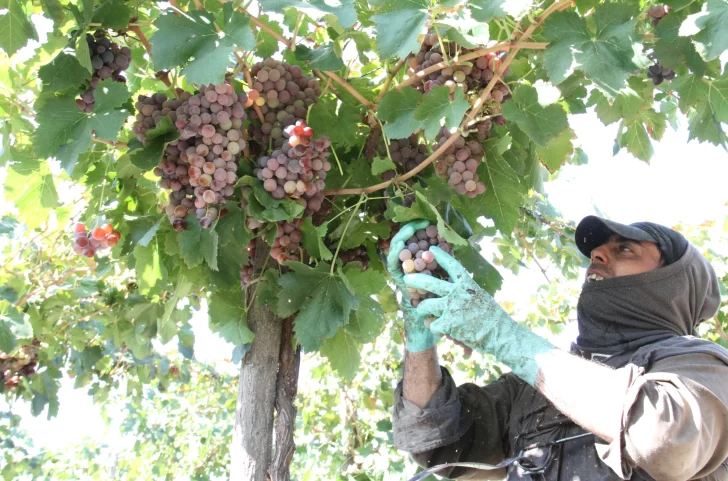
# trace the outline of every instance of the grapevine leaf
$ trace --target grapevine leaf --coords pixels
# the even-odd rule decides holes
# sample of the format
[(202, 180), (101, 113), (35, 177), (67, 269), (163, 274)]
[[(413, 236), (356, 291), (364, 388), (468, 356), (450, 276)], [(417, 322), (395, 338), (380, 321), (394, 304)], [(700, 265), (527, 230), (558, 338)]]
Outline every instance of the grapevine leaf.
[(191, 269), (201, 264), (203, 260), (207, 262), (208, 266), (213, 270), (217, 270), (217, 262), (218, 236), (216, 232), (202, 228), (198, 219), (194, 214), (189, 214), (186, 218), (186, 229), (177, 235), (180, 253), (187, 267)]
[(334, 335), (340, 327), (349, 321), (351, 311), (359, 308), (359, 301), (340, 273), (330, 274), (330, 266), (325, 262), (318, 263), (316, 267), (312, 268), (300, 263), (290, 261), (285, 264), (291, 269), (289, 273), (282, 275), (279, 280), (281, 290), (276, 313), (283, 318), (299, 311), (295, 321), (296, 334), (305, 352), (311, 352), (319, 349), (325, 339)]
[(5, 0), (0, 3), (0, 9), (8, 9), (0, 18), (0, 46), (10, 57), (26, 45), (29, 39), (38, 40), (38, 36), (34, 26), (26, 15), (23, 4), (20, 0)]
[(245, 304), (243, 298), (243, 294), (238, 288), (223, 292), (216, 292), (211, 295), (208, 302), (209, 321), (210, 329), (218, 334), (225, 340), (236, 345), (248, 344), (252, 342), (254, 338), (254, 333), (247, 327), (247, 313)]
[(348, 324), (344, 326), (344, 330), (351, 335), (360, 343), (372, 342), (380, 333), (386, 322), (386, 315), (380, 302), (372, 298), (373, 294), (379, 296), (382, 292), (391, 291), (387, 285), (387, 279), (385, 275), (372, 269), (362, 270), (361, 265), (357, 263), (349, 263), (343, 269), (352, 291), (358, 294), (360, 303), (358, 308), (354, 311)]
[(708, 100), (715, 115), (715, 119), (719, 122), (728, 122), (728, 68), (720, 78), (708, 82), (709, 91)]
[(496, 228), (504, 234), (509, 235), (515, 227), (518, 221), (521, 206), (528, 189), (521, 183), (517, 174), (503, 157), (503, 152), (507, 149), (509, 141), (508, 135), (497, 139), (492, 139), (485, 142), (484, 146), (486, 153), (484, 160), (478, 170), (479, 179), (486, 184), (486, 190), (480, 201), (483, 208), (482, 214), (494, 221)]
[(168, 144), (179, 138), (179, 132), (168, 116), (163, 117), (155, 128), (147, 132), (146, 146), (142, 148), (136, 149), (130, 153), (129, 158), (133, 165), (143, 170), (151, 170), (159, 164), (166, 148)]
[(244, 211), (235, 203), (230, 202), (224, 207), (228, 211), (226, 215), (220, 218), (215, 229), (219, 236), (219, 242), (220, 246), (226, 246), (230, 244), (236, 244), (242, 246), (247, 245), (253, 237), (252, 233), (246, 228)]
[(25, 315), (14, 307), (9, 305), (4, 301), (0, 303), (0, 312), (4, 312), (0, 316), (0, 352), (10, 353), (16, 346), (17, 340), (26, 339), (31, 339), (33, 336), (33, 330), (32, 326)]
[(87, 36), (82, 33), (77, 36), (75, 43), (76, 58), (79, 64), (86, 69), (90, 73), (95, 72), (91, 63), (91, 55), (86, 37)]
[(148, 246), (151, 241), (155, 236), (163, 220), (161, 219), (153, 225), (144, 235), (137, 243), (137, 245), (145, 247)]
[(263, 188), (263, 184), (259, 179), (249, 176), (243, 176), (236, 185), (241, 187), (246, 185), (251, 187), (251, 192), (243, 194), (248, 200), (248, 207), (252, 216), (260, 220), (265, 220), (271, 222), (275, 222), (285, 220), (290, 220), (300, 217), (305, 209), (302, 205), (290, 198), (280, 199), (275, 199)]
[[(256, 51), (257, 56), (264, 58), (271, 56), (278, 51), (278, 39), (262, 28), (258, 30), (258, 34), (256, 40), (262, 42)], [(283, 31), (278, 22), (270, 20), (268, 15), (261, 15), (257, 18), (269, 28), (279, 34), (283, 34)]]
[(396, 166), (392, 160), (388, 158), (383, 158), (376, 156), (372, 161), (372, 175), (379, 175), (384, 172), (391, 170), (396, 170)]
[(437, 220), (438, 233), (442, 236), (442, 238), (451, 244), (456, 245), (467, 245), (467, 241), (459, 235), (447, 225), (438, 210), (431, 204), (429, 202), (425, 196), (421, 191), (416, 191), (415, 194), (418, 202), (427, 208), (429, 208)]
[(468, 2), (473, 18), (481, 22), (488, 22), (496, 18), (501, 19), (509, 15), (516, 18), (520, 18), (528, 12), (534, 4), (533, 0), (472, 0)]
[(302, 235), (302, 242), (304, 247), (310, 256), (316, 259), (331, 260), (333, 255), (323, 242), (323, 238), (326, 236), (327, 230), (327, 223), (317, 227), (314, 226), (310, 217), (306, 217), (300, 228)]
[(358, 139), (354, 132), (359, 132), (359, 127), (361, 115), (359, 108), (354, 106), (347, 102), (343, 102), (337, 106), (337, 102), (335, 98), (322, 98), (315, 104), (310, 107), (308, 118), (308, 124), (318, 136), (328, 136), (332, 144), (338, 147), (351, 146), (356, 145)]
[(552, 139), (568, 128), (567, 114), (559, 104), (552, 104), (545, 107), (539, 104), (537, 90), (533, 87), (526, 85), (522, 85), (515, 89), (511, 101), (504, 103), (502, 109), (504, 117), (517, 123), (520, 128), (538, 145), (545, 146)]
[(642, 123), (633, 123), (627, 127), (626, 131), (620, 136), (620, 145), (625, 148), (637, 158), (644, 161), (649, 161), (653, 154), (654, 153), (651, 141), (647, 132), (647, 131)]
[(185, 276), (179, 275), (173, 291), (173, 295), (166, 303), (163, 315), (157, 319), (157, 333), (162, 343), (165, 344), (171, 340), (177, 333), (177, 320), (174, 314), (177, 309), (177, 305), (179, 301), (187, 296), (191, 290), (192, 284)]
[(391, 139), (406, 138), (420, 128), (420, 122), (415, 120), (414, 114), (422, 98), (422, 94), (414, 88), (409, 88), (398, 91), (391, 91), (382, 99), (377, 112), (379, 119), (385, 122), (384, 129), (384, 133)]
[(595, 26), (595, 32), (589, 30), (585, 21), (576, 12), (555, 12), (548, 20), (544, 28), (544, 35), (550, 43), (544, 55), (545, 65), (553, 84), (560, 84), (576, 69), (583, 71), (584, 75), (608, 95), (613, 96), (626, 86), (626, 81), (633, 71), (645, 65), (645, 59), (642, 54), (634, 51), (636, 18), (634, 18), (630, 8), (615, 4), (603, 4), (596, 8), (593, 15)]
[(380, 58), (384, 59), (395, 56), (403, 59), (413, 52), (419, 50), (420, 45), (418, 39), (419, 35), (426, 33), (426, 24), (428, 17), (427, 11), (419, 9), (403, 9), (375, 15), (371, 17), (375, 24), (377, 44)]
[(708, 85), (699, 77), (693, 74), (686, 74), (678, 77), (671, 82), (672, 88), (679, 93), (679, 107), (682, 112), (686, 114), (690, 111), (692, 107), (701, 103), (708, 97), (709, 89)]
[(59, 0), (43, 0), (42, 4), (44, 9), (47, 14), (48, 18), (52, 19), (56, 24), (61, 24), (65, 17), (65, 13), (62, 5)]
[(109, 140), (115, 139), (124, 121), (130, 114), (125, 110), (118, 110), (129, 98), (129, 93), (125, 85), (107, 79), (99, 83), (96, 90), (94, 110), (92, 114), (87, 114), (79, 110), (72, 94), (59, 97), (53, 97), (44, 102), (38, 110), (36, 119), (40, 126), (35, 133), (34, 142), (35, 152), (38, 157), (45, 158), (54, 156), (60, 160), (64, 169), (71, 175), (79, 155), (87, 150), (91, 140), (92, 132), (96, 132), (97, 136)]
[(45, 65), (39, 69), (38, 75), (42, 82), (44, 91), (59, 92), (71, 88), (76, 89), (84, 82), (90, 78), (90, 74), (78, 61), (75, 57), (64, 52), (60, 52), (50, 63)]
[(296, 47), (295, 55), (297, 60), (304, 61), (308, 61), (311, 68), (329, 71), (335, 71), (344, 68), (345, 64), (333, 47), (332, 44), (319, 47), (315, 49), (310, 49), (304, 45), (300, 45)]
[(628, 88), (623, 90), (612, 100), (599, 91), (593, 91), (589, 101), (589, 105), (595, 105), (595, 110), (602, 123), (609, 125), (624, 119), (629, 122), (636, 120), (645, 106), (645, 101), (633, 90)]
[(660, 20), (655, 30), (658, 39), (655, 43), (654, 50), (655, 54), (661, 65), (673, 69), (680, 67), (683, 63), (687, 64), (693, 72), (702, 77), (706, 67), (705, 63), (698, 54), (694, 45), (688, 37), (679, 36), (679, 32), (681, 23), (681, 17), (677, 14), (671, 14)]
[(560, 169), (573, 152), (574, 148), (572, 141), (576, 136), (573, 130), (568, 128), (556, 137), (552, 139), (544, 146), (537, 146), (536, 153), (541, 163), (552, 173)]
[[(156, 20), (155, 25), (158, 30), (150, 39), (152, 46), (152, 58), (156, 69), (171, 69), (175, 67), (186, 65), (182, 72), (190, 83), (203, 84), (223, 82), (230, 56), (235, 46), (250, 50), (255, 47), (254, 38), (250, 29), (249, 18), (240, 12), (233, 12), (222, 28), (222, 35), (218, 34), (215, 25), (215, 16), (207, 11), (195, 10), (182, 15), (171, 12), (165, 13)], [(179, 33), (185, 31), (185, 36)]]
[(137, 245), (134, 250), (135, 268), (139, 289), (142, 294), (148, 294), (158, 282), (166, 279), (166, 270), (160, 262), (160, 257), (157, 242), (145, 246), (141, 245)]
[(58, 202), (58, 197), (53, 178), (48, 166), (44, 163), (40, 169), (27, 175), (18, 174), (15, 169), (8, 169), (5, 184), (5, 199), (12, 202), (18, 210), (25, 224), (32, 229), (40, 226), (48, 217), (50, 209), (56, 209)]
[(454, 255), (458, 260), (467, 270), (473, 274), (473, 279), (488, 292), (492, 295), (501, 288), (503, 279), (498, 270), (489, 263), (482, 255), (476, 247), (469, 243), (467, 246), (456, 246), (454, 249)]
[(432, 210), (429, 206), (417, 201), (410, 207), (406, 207), (392, 203), (389, 204), (394, 206), (392, 220), (398, 223), (406, 223), (413, 220), (424, 219), (434, 221), (436, 218)]
[(355, 338), (344, 329), (340, 329), (335, 336), (326, 340), (321, 347), (321, 354), (327, 358), (333, 370), (340, 374), (349, 383), (357, 374), (361, 358), (360, 351), (360, 347)]
[(443, 125), (449, 129), (457, 127), (462, 120), (463, 116), (470, 106), (461, 89), (456, 89), (454, 95), (454, 100), (450, 99), (451, 95), (449, 86), (438, 86), (431, 89), (429, 93), (423, 96), (422, 102), (418, 106), (414, 114), (415, 120), (421, 121), (424, 128), (426, 138), (433, 140)]
[(383, 289), (387, 288), (387, 278), (382, 274), (372, 270), (362, 270), (361, 267), (355, 264), (347, 264), (344, 268), (345, 275), (352, 290), (361, 296), (366, 297), (380, 293)]
[(334, 2), (323, 0), (303, 0), (299, 1), (293, 0), (266, 0), (265, 5), (266, 10), (280, 12), (287, 8), (293, 8), (308, 15), (312, 18), (318, 20), (329, 14), (333, 14), (337, 17), (340, 24), (344, 27), (348, 27), (354, 24), (357, 20), (356, 12), (353, 0), (338, 0)]
[(717, 145), (722, 145), (728, 148), (728, 137), (724, 131), (722, 125), (714, 119), (712, 110), (707, 102), (700, 105), (688, 115), (689, 121), (689, 140), (696, 139), (700, 141), (707, 141)]
[(122, 0), (104, 0), (95, 10), (91, 22), (100, 23), (105, 27), (116, 29), (123, 29), (127, 27), (130, 19), (134, 16), (134, 10), (129, 3)]
[(689, 16), (681, 26), (679, 34), (682, 36), (692, 36), (693, 41), (698, 52), (706, 61), (711, 61), (719, 57), (728, 47), (728, 0), (708, 0), (703, 4), (701, 12)]

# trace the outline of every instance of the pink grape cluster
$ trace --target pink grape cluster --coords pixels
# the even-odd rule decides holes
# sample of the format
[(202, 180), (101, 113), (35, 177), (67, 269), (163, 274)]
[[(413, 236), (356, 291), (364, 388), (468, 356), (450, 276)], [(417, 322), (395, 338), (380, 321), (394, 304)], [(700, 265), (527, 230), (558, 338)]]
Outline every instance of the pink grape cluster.
[(285, 141), (281, 147), (275, 150), (268, 156), (262, 156), (257, 159), (258, 167), (253, 172), (263, 183), (264, 189), (277, 199), (282, 199), (287, 195), (292, 198), (299, 199), (309, 214), (319, 210), (323, 201), (322, 193), (325, 187), (325, 180), (331, 165), (328, 160), (330, 141), (328, 137), (321, 137), (315, 140), (312, 139), (314, 132), (303, 120), (299, 120), (293, 125), (287, 126), (284, 132)]
[(132, 127), (132, 131), (140, 142), (145, 143), (147, 131), (155, 128), (163, 117), (170, 117), (173, 121), (176, 120), (176, 111), (183, 103), (191, 98), (192, 94), (185, 91), (181, 91), (178, 98), (170, 99), (163, 93), (156, 93), (151, 96), (140, 95), (135, 104), (137, 112), (134, 123)]
[(88, 113), (92, 112), (94, 107), (94, 92), (100, 81), (111, 77), (114, 81), (125, 83), (127, 79), (121, 74), (130, 66), (131, 56), (131, 50), (127, 47), (120, 47), (117, 43), (113, 42), (107, 37), (105, 31), (99, 30), (93, 35), (87, 33), (86, 38), (91, 57), (91, 64), (94, 71), (93, 75), (89, 83), (89, 88), (81, 94), (80, 98), (76, 100), (76, 106), (81, 110)]
[[(435, 163), (435, 170), (439, 175), (448, 179), (448, 183), (454, 187), (458, 194), (465, 195), (472, 198), (485, 192), (486, 188), (485, 184), (479, 180), (477, 170), (484, 157), (484, 153), (481, 143), (474, 139), (467, 140), (461, 136), (455, 141)], [(444, 127), (438, 135), (436, 149), (443, 145), (452, 134)]]
[(304, 74), (299, 66), (293, 65), (270, 58), (266, 58), (263, 62), (256, 63), (251, 70), (253, 83), (252, 88), (248, 93), (248, 102), (246, 106), (258, 105), (263, 118), (259, 118), (256, 112), (250, 112), (251, 119), (258, 120), (259, 124), (251, 123), (249, 127), (250, 136), (258, 142), (262, 152), (268, 151), (270, 147), (280, 149), (285, 141), (283, 133), (285, 128), (294, 124), (298, 120), (305, 119), (307, 115), (307, 109), (316, 102), (321, 93), (321, 89), (317, 80)]
[[(440, 235), (436, 226), (431, 225), (424, 229), (418, 230), (413, 236), (406, 241), (405, 247), (399, 254), (402, 269), (405, 274), (414, 273), (429, 275), (444, 279), (448, 278), (447, 274), (436, 262), (433, 253), (429, 250), (431, 246), (437, 246), (447, 253), (452, 253), (451, 247)], [(423, 300), (429, 298), (436, 296), (428, 291), (408, 287), (411, 303), (414, 308)]]
[(344, 265), (345, 265), (351, 262), (358, 262), (362, 264), (362, 270), (366, 270), (369, 265), (370, 259), (365, 247), (358, 247), (339, 252), (339, 257)]
[[(466, 64), (449, 66), (422, 77), (414, 86), (419, 90), (426, 93), (436, 86), (447, 86), (453, 91), (457, 88), (461, 88), (464, 93), (484, 88), (493, 78), (507, 52), (501, 51), (487, 53)], [(431, 66), (439, 63), (444, 60), (441, 46), (436, 34), (432, 33), (426, 35), (419, 52), (409, 61), (409, 76), (413, 76)], [(497, 103), (501, 103), (511, 97), (506, 85), (499, 81), (491, 93), (491, 99)], [(454, 42), (447, 42), (446, 47), (448, 58), (471, 53), (474, 49), (461, 48)], [(502, 75), (507, 75), (510, 71), (508, 66)]]
[[(275, 241), (270, 251), (270, 256), (280, 264), (290, 260), (296, 261), (300, 260), (302, 233), (300, 229), (303, 220), (299, 218), (290, 222), (286, 221), (281, 221), (277, 223), (277, 229)], [(249, 229), (254, 232), (263, 227), (262, 223), (251, 217), (248, 217), (246, 222)]]
[(116, 245), (122, 236), (118, 231), (114, 230), (112, 225), (107, 223), (100, 227), (96, 227), (89, 232), (85, 224), (81, 223), (76, 223), (74, 230), (74, 242), (73, 249), (76, 254), (88, 257), (93, 257), (98, 250), (104, 250)]
[(225, 211), (221, 209), (227, 198), (233, 194), (237, 176), (238, 163), (246, 144), (242, 129), (246, 114), (243, 106), (247, 99), (247, 95), (235, 93), (229, 84), (201, 86), (199, 94), (191, 95), (174, 110), (168, 113), (180, 132), (180, 138), (168, 146), (159, 166), (154, 169), (154, 174), (160, 177), (160, 187), (171, 190), (165, 211), (176, 230), (186, 229), (185, 217), (193, 210), (203, 228), (208, 228)]

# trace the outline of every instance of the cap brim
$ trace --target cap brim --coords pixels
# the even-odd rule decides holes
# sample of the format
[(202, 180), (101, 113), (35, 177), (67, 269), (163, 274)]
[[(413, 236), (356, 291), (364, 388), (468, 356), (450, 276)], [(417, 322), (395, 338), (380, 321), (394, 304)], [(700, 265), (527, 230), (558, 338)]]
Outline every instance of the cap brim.
[(578, 248), (587, 258), (591, 258), (591, 254), (592, 250), (607, 242), (610, 237), (615, 234), (631, 240), (640, 241), (658, 242), (650, 234), (636, 227), (619, 223), (593, 216), (587, 216), (577, 225), (575, 236), (575, 240)]

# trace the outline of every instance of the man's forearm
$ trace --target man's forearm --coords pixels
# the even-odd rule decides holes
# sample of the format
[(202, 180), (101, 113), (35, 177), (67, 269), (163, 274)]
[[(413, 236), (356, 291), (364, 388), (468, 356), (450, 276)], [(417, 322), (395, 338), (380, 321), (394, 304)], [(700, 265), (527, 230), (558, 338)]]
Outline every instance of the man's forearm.
[(405, 357), (403, 384), (403, 397), (421, 408), (425, 406), (432, 396), (442, 384), (442, 376), (438, 360), (436, 348), (434, 348), (419, 352), (406, 352)]
[(579, 425), (605, 441), (610, 443), (619, 436), (624, 397), (628, 381), (621, 371), (577, 357), (559, 349), (553, 349), (549, 353), (537, 355), (536, 360), (539, 367), (535, 388), (549, 400), (558, 409)]

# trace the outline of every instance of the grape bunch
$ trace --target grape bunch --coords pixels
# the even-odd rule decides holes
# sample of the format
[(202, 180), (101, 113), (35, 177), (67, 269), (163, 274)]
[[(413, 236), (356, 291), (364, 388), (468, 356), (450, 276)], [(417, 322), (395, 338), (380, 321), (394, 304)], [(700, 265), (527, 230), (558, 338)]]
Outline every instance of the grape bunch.
[(271, 257), (281, 264), (288, 260), (297, 261), (301, 259), (300, 254), (302, 235), (300, 228), (303, 220), (299, 218), (291, 222), (285, 221), (278, 222), (276, 238), (270, 252)]
[(659, 85), (665, 80), (669, 81), (675, 78), (676, 74), (673, 70), (656, 63), (648, 67), (647, 77), (651, 79), (654, 85)]
[(14, 389), (21, 381), (21, 377), (28, 377), (36, 372), (37, 364), (37, 351), (40, 344), (38, 340), (34, 339), (32, 344), (22, 346), (17, 353), (13, 356), (0, 351), (0, 373), (2, 381), (6, 390)]
[[(436, 86), (447, 86), (453, 91), (457, 88), (461, 88), (466, 93), (483, 88), (489, 83), (500, 66), (507, 52), (501, 51), (497, 52), (490, 52), (473, 60), (468, 64), (448, 66), (440, 70), (422, 77), (414, 86), (422, 92), (426, 93)], [(444, 60), (442, 49), (436, 34), (432, 33), (426, 35), (419, 51), (409, 62), (410, 69), (408, 75), (413, 76), (426, 69)], [(510, 98), (510, 92), (507, 86), (499, 80), (490, 94), (490, 100), (500, 103)], [(459, 47), (455, 42), (447, 42), (446, 47), (448, 58), (469, 53), (475, 50)], [(508, 66), (502, 75), (507, 75), (510, 69)]]
[[(474, 138), (458, 137), (454, 142), (435, 163), (435, 170), (439, 175), (448, 179), (448, 183), (456, 189), (457, 193), (472, 198), (485, 192), (486, 188), (483, 182), (479, 181), (477, 170), (484, 157), (484, 152), (477, 134)], [(436, 148), (440, 147), (452, 135), (449, 130), (443, 127), (438, 135)]]
[(362, 267), (362, 271), (366, 270), (369, 265), (370, 259), (366, 250), (363, 246), (354, 248), (339, 252), (339, 257), (344, 265), (345, 265), (351, 262), (357, 262), (361, 263)]
[(313, 130), (302, 120), (298, 120), (283, 131), (285, 142), (268, 156), (260, 156), (257, 161), (258, 167), (253, 171), (258, 179), (262, 180), (264, 189), (277, 199), (282, 199), (287, 195), (292, 198), (299, 199), (306, 208), (306, 212), (310, 214), (319, 210), (323, 201), (323, 193), (327, 173), (331, 168), (331, 164), (328, 160), (330, 141), (328, 137), (323, 137), (313, 140)]
[(317, 80), (304, 74), (299, 66), (293, 65), (270, 58), (266, 58), (263, 62), (256, 63), (251, 70), (253, 84), (251, 89), (248, 93), (248, 100), (246, 107), (254, 104), (258, 106), (263, 117), (259, 119), (257, 113), (251, 112), (251, 119), (260, 121), (249, 125), (250, 136), (258, 142), (258, 147), (261, 152), (269, 151), (269, 145), (276, 149), (281, 148), (285, 141), (283, 133), (285, 128), (295, 124), (296, 120), (306, 119), (309, 107), (316, 102), (321, 93), (321, 89)]
[(652, 26), (657, 26), (662, 18), (663, 18), (668, 14), (670, 7), (666, 5), (656, 5), (651, 7), (647, 11), (647, 15), (651, 22)]
[(75, 241), (73, 249), (76, 254), (88, 257), (93, 257), (98, 250), (103, 250), (115, 246), (121, 238), (121, 234), (113, 229), (112, 225), (107, 223), (100, 227), (97, 227), (88, 232), (84, 223), (76, 223), (74, 231)]
[[(434, 258), (434, 254), (429, 250), (431, 246), (436, 245), (444, 251), (448, 253), (452, 253), (450, 246), (439, 234), (436, 226), (431, 225), (424, 229), (418, 230), (413, 236), (406, 241), (405, 247), (399, 254), (402, 269), (405, 274), (413, 273), (417, 273), (434, 276), (443, 279), (448, 279), (448, 274), (437, 263)], [(414, 308), (423, 300), (429, 298), (436, 296), (428, 291), (408, 287), (411, 303)]]
[(94, 107), (94, 92), (100, 81), (111, 77), (114, 81), (125, 83), (126, 79), (121, 73), (128, 68), (131, 60), (131, 50), (127, 47), (120, 47), (117, 43), (113, 42), (107, 37), (105, 31), (100, 30), (94, 33), (94, 35), (87, 34), (86, 39), (91, 56), (91, 62), (94, 72), (89, 84), (89, 88), (82, 93), (80, 98), (76, 100), (76, 104), (79, 109), (88, 113), (92, 112)]
[(151, 96), (140, 95), (135, 104), (137, 114), (131, 131), (136, 135), (138, 140), (144, 144), (146, 140), (146, 132), (156, 127), (163, 117), (169, 117), (174, 122), (176, 119), (176, 111), (183, 103), (191, 98), (192, 94), (185, 91), (181, 91), (178, 98), (172, 99), (168, 99), (167, 95), (163, 93), (156, 93)]
[(179, 231), (186, 229), (185, 216), (193, 210), (203, 228), (209, 228), (216, 219), (225, 212), (222, 208), (228, 197), (234, 193), (239, 159), (247, 145), (243, 137), (243, 122), (247, 117), (243, 106), (248, 100), (244, 93), (236, 94), (229, 84), (201, 86), (198, 94), (191, 95), (174, 110), (168, 113), (180, 132), (180, 139), (169, 144), (160, 163), (153, 171), (160, 178), (159, 184), (162, 188), (171, 190), (165, 211), (174, 228)]

